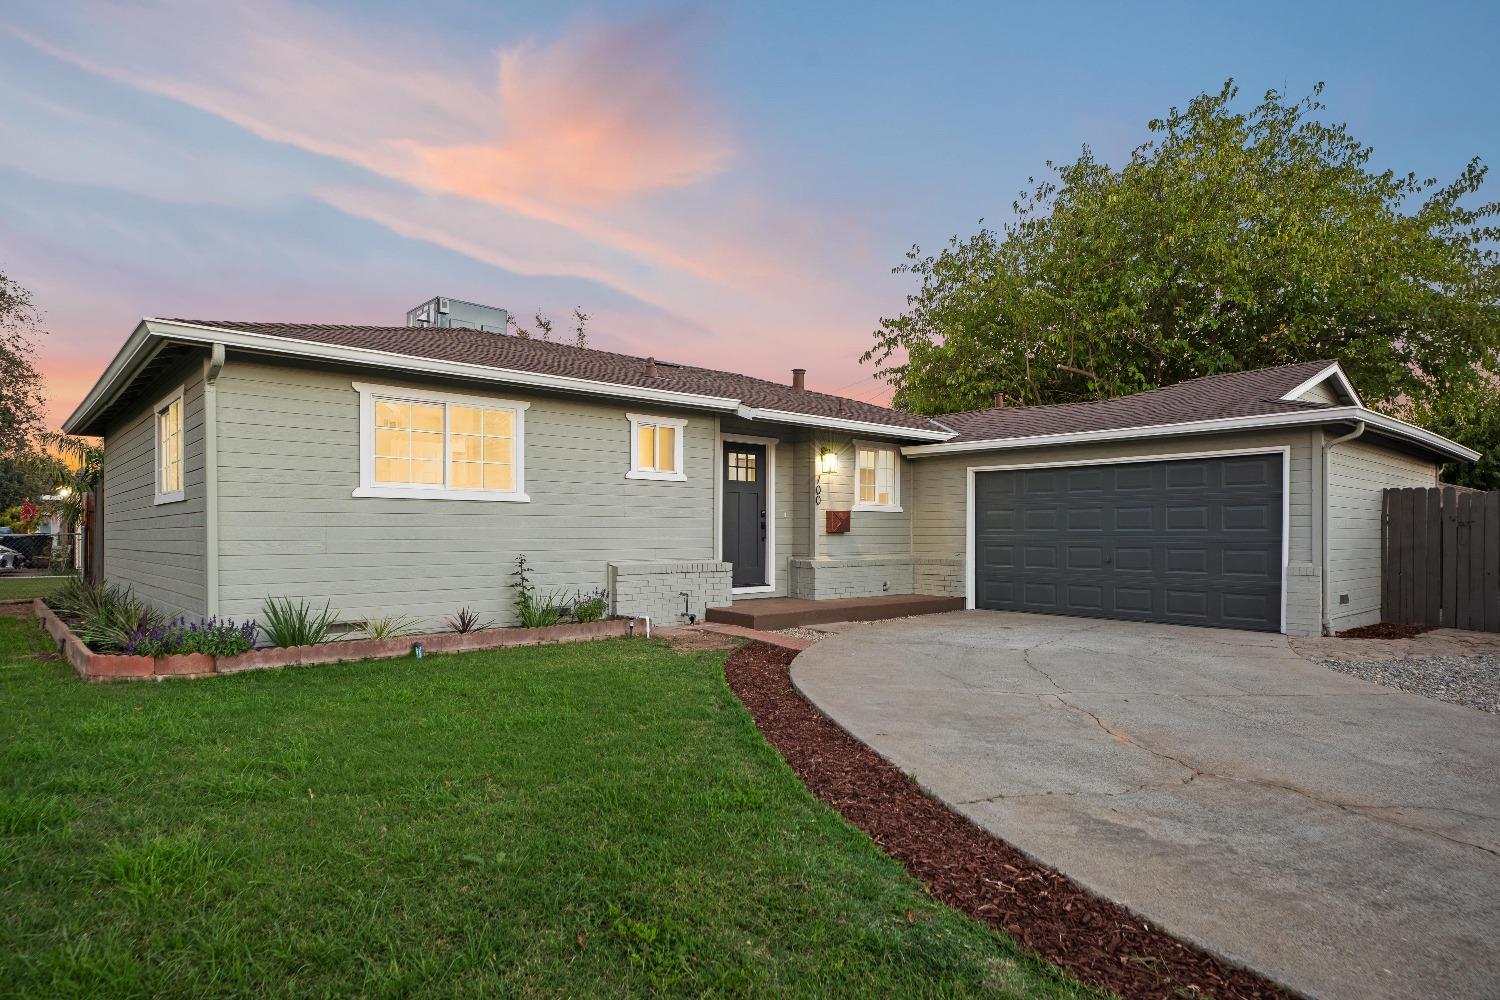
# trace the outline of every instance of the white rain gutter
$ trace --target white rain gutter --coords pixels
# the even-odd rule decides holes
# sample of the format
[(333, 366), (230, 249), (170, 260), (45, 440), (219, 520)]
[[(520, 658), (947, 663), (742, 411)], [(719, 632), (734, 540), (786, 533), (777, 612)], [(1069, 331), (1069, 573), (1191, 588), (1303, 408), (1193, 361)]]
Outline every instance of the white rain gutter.
[(1324, 441), (1322, 446), (1321, 465), (1321, 557), (1320, 574), (1322, 594), (1322, 616), (1321, 631), (1323, 635), (1332, 635), (1332, 615), (1331, 610), (1332, 590), (1329, 566), (1331, 547), (1329, 535), (1330, 521), (1329, 487), (1330, 483), (1329, 460), (1334, 446), (1358, 439), (1366, 432), (1367, 422), (1360, 419), (1352, 432), (1336, 438)]
[(764, 420), (788, 424), (888, 436), (893, 436), (935, 442), (946, 441), (956, 436), (956, 432), (948, 430), (922, 429), (841, 418), (828, 417), (740, 405), (736, 411), (737, 416), (748, 421)]

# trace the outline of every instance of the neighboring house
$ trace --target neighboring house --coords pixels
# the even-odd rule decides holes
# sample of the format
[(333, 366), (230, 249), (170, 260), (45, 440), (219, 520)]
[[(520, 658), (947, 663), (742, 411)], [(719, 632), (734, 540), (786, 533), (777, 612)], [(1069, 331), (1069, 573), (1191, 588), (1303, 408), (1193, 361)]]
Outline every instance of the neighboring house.
[(969, 606), (1312, 633), (1378, 621), (1381, 491), (1388, 486), (1434, 486), (1440, 462), (1477, 457), (1458, 444), (1365, 408), (1336, 363), (1318, 362), (1207, 378), (1106, 402), (986, 410), (928, 418), (804, 389), (800, 369), (790, 384), (473, 329), (435, 326), (381, 327), (145, 319), (65, 426), (104, 439), (102, 573), (174, 613), (253, 617), (267, 595), (330, 601), (345, 619), (404, 612), (436, 624), (463, 606), (511, 622), (513, 561), (523, 552), (542, 591), (610, 589), (615, 611), (672, 623), (734, 600), (780, 595), (815, 599), (910, 593), (964, 598)]

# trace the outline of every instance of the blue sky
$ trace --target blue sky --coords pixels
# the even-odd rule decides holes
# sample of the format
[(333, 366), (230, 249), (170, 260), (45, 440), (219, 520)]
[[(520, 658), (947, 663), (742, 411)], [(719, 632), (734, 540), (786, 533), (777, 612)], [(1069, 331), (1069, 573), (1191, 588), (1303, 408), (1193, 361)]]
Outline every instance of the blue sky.
[(591, 314), (594, 345), (782, 377), (803, 365), (813, 386), (878, 400), (883, 388), (857, 360), (880, 316), (900, 309), (907, 282), (889, 273), (906, 249), (1007, 219), (1015, 193), (1050, 160), (1072, 159), (1085, 142), (1113, 163), (1146, 138), (1146, 121), (1233, 76), (1248, 103), (1272, 86), (1301, 96), (1322, 79), (1330, 114), (1375, 148), (1375, 164), (1449, 179), (1473, 156), (1500, 157), (1500, 88), (1493, 69), (1500, 5), (1268, 4), (715, 5), (424, 3), (53, 3), (10, 3), (0, 14), (0, 267), (34, 291), (52, 329), (43, 349), (57, 420), (66, 415), (141, 315), (397, 324), (407, 306), (440, 293), (563, 318), (577, 304)]

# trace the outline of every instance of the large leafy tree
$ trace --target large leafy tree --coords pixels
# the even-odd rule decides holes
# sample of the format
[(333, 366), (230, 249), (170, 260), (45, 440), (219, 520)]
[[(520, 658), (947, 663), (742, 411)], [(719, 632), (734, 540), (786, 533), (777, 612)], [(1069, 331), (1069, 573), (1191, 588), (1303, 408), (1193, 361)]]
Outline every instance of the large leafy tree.
[(1012, 223), (954, 239), (935, 256), (913, 249), (898, 270), (921, 282), (903, 314), (883, 320), (863, 361), (875, 361), (901, 407), (932, 414), (988, 406), (998, 393), (1017, 403), (1037, 404), (1111, 397), (1209, 374), (1328, 357), (1340, 359), (1367, 399), (1391, 402), (1447, 392), (1473, 382), (1477, 366), (1500, 371), (1500, 260), (1494, 251), (1500, 203), (1471, 204), (1487, 169), (1474, 159), (1450, 183), (1371, 169), (1371, 148), (1322, 118), (1321, 85), (1300, 102), (1271, 91), (1257, 107), (1239, 111), (1233, 81), (1148, 125), (1154, 136), (1117, 169), (1098, 161), (1087, 148), (1019, 198)]
[(27, 451), (43, 428), (45, 402), (41, 375), (35, 365), (36, 339), (41, 330), (41, 317), (27, 290), (0, 272), (0, 457), (11, 458)]
[(1429, 395), (1400, 408), (1398, 415), (1480, 452), (1482, 456), (1475, 462), (1450, 463), (1442, 468), (1443, 482), (1484, 490), (1500, 490), (1500, 379), (1486, 374), (1469, 385), (1454, 387), (1445, 393)]

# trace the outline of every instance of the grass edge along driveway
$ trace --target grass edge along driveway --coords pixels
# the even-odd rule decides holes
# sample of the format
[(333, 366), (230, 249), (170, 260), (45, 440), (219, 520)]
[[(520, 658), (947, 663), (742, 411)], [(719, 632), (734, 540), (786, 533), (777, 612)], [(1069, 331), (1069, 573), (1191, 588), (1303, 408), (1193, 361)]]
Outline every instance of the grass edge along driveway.
[(809, 794), (760, 735), (722, 680), (722, 653), (678, 653), (655, 641), (623, 640), (340, 665), (161, 684), (83, 685), (57, 660), (37, 658), (46, 646), (34, 622), (0, 617), (0, 757), (0, 973), (10, 992), (34, 995), (574, 994), (741, 993), (1078, 997), (1091, 995), (1005, 938), (929, 899), (898, 865)]

